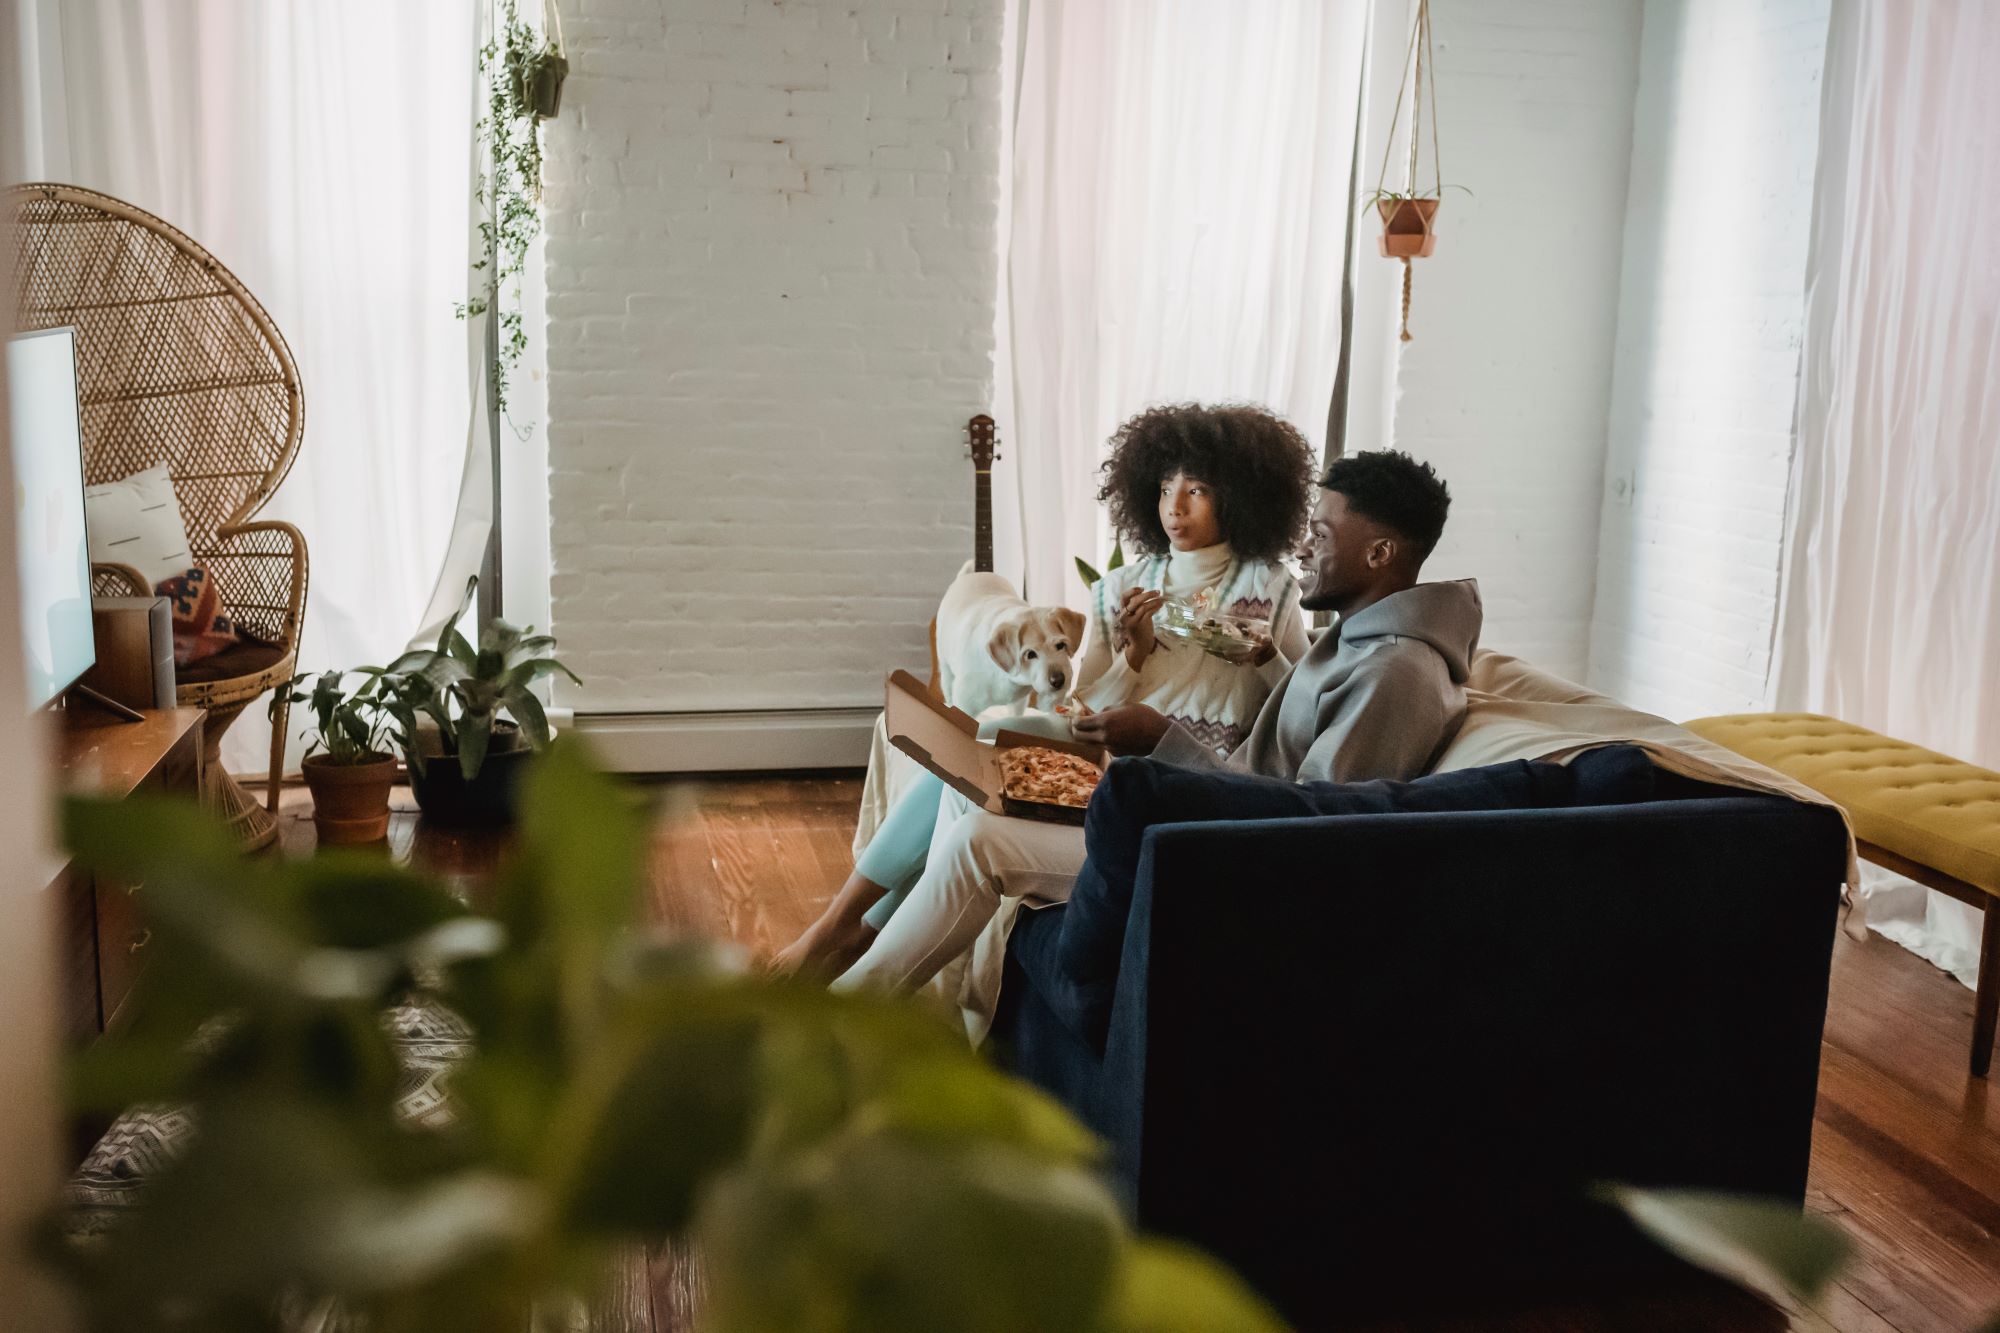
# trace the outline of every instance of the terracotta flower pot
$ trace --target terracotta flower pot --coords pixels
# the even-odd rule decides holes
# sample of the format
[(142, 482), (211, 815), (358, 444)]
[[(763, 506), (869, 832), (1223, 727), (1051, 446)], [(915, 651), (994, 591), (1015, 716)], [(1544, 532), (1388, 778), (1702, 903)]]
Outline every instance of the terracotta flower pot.
[(335, 763), (326, 755), (315, 755), (303, 761), (303, 774), (314, 799), (314, 819), (321, 845), (367, 844), (386, 838), (389, 821), (389, 794), (399, 766), (393, 756), (378, 755), (362, 763)]
[(1433, 229), (1434, 219), (1440, 200), (1436, 198), (1384, 199), (1376, 201), (1385, 228), (1379, 240), (1383, 257), (1400, 258), (1428, 257), (1435, 251), (1436, 239)]

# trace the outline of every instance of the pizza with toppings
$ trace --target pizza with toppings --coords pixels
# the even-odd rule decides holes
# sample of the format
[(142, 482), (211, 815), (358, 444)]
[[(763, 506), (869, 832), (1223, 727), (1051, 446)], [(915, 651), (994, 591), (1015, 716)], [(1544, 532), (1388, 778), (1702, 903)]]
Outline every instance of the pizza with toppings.
[(1088, 804), (1091, 794), (1102, 775), (1097, 766), (1076, 755), (1040, 746), (1014, 746), (1001, 753), (1005, 797), (1010, 799), (1065, 806), (1080, 809)]

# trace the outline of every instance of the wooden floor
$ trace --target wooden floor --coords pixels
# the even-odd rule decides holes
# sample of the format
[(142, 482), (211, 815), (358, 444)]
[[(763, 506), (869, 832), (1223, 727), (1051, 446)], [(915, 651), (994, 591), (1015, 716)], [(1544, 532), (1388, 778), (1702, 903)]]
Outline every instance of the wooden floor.
[[(1966, 1333), (2000, 1310), (2000, 1097), (1966, 1071), (1973, 996), (1949, 977), (1879, 936), (1860, 943), (1842, 936), (1837, 946), (1822, 1066), (1808, 1206), (1838, 1223), (1856, 1241), (1857, 1259), (1837, 1287), (1814, 1307), (1761, 1318), (1726, 1301), (1550, 1311), (1507, 1322), (1506, 1328), (1589, 1329), (1753, 1327), (1858, 1333)], [(658, 923), (674, 931), (736, 941), (760, 956), (791, 939), (818, 911), (850, 869), (849, 843), (861, 788), (856, 777), (673, 779), (657, 783), (652, 902)], [(501, 851), (492, 834), (454, 835), (422, 825), (404, 788), (390, 838), (396, 852), (456, 877), (477, 878), (491, 868)], [(638, 1327), (669, 1333), (689, 1329), (699, 1298), (699, 1267), (670, 1252), (652, 1256), (629, 1290)], [(307, 853), (313, 842), (304, 794), (285, 793), (282, 839), (289, 852)]]

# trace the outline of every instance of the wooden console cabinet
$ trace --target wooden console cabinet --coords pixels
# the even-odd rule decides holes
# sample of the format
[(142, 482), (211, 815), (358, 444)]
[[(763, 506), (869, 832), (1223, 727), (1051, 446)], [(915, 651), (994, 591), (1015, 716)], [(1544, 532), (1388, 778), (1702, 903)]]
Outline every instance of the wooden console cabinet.
[[(112, 883), (66, 867), (56, 888), (63, 904), (63, 1008), (71, 1038), (84, 1043), (119, 1023), (122, 1008), (146, 962), (152, 935), (143, 922), (141, 886)], [(62, 726), (58, 782), (66, 795), (123, 799), (138, 791), (185, 794), (191, 801), (199, 798), (204, 714), (200, 709), (150, 710), (141, 722), (123, 721), (80, 708), (69, 710)]]

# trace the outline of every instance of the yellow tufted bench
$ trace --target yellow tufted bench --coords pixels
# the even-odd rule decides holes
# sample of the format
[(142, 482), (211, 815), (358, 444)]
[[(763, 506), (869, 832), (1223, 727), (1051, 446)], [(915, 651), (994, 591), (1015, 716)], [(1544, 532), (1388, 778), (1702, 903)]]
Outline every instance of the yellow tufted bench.
[(1726, 715), (1687, 722), (1688, 730), (1791, 777), (1839, 803), (1850, 817), (1861, 856), (1985, 912), (1976, 996), (1971, 1069), (1982, 1078), (1989, 1068), (2000, 1009), (2000, 913), (1991, 909), (2000, 892), (2000, 774), (1822, 715), (1794, 713)]

